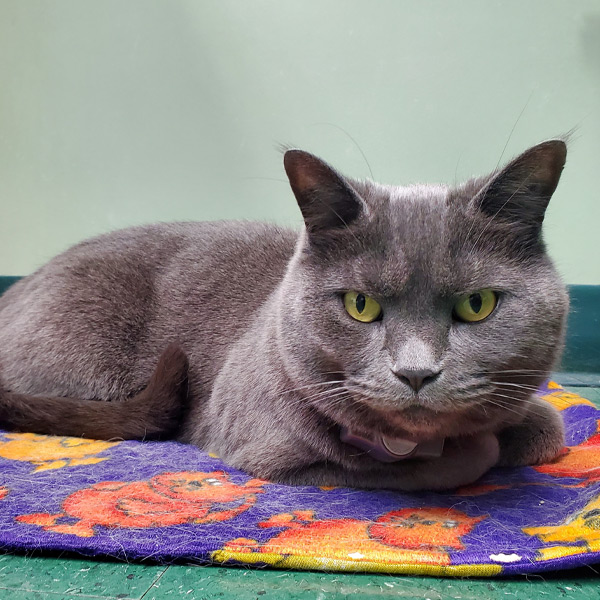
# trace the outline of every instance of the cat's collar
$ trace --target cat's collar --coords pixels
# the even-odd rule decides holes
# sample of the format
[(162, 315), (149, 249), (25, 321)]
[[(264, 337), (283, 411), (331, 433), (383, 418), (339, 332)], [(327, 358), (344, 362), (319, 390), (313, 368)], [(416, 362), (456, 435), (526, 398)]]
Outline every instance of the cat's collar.
[(440, 457), (443, 451), (444, 443), (444, 438), (431, 440), (424, 442), (416, 442), (411, 440), (400, 438), (390, 438), (379, 434), (372, 438), (357, 434), (345, 427), (342, 426), (340, 436), (342, 442), (352, 445), (367, 452), (373, 458), (382, 462), (394, 462), (411, 458), (436, 458)]

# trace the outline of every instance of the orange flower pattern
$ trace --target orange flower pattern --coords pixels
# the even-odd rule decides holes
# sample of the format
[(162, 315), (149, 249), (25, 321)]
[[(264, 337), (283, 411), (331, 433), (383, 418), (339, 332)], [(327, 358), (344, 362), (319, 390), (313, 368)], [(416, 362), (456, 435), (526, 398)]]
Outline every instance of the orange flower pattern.
[[(242, 513), (254, 504), (264, 482), (254, 479), (241, 486), (232, 483), (225, 472), (216, 471), (211, 473), (195, 472), (163, 473), (146, 481), (124, 482), (102, 482), (75, 492), (67, 497), (62, 504), (63, 511), (57, 514), (37, 513), (17, 516), (17, 521), (41, 526), (48, 531), (85, 537), (93, 536), (95, 527), (99, 525), (110, 528), (148, 528), (165, 527), (187, 523), (208, 523), (228, 520)], [(69, 524), (60, 523), (66, 518), (78, 519), (75, 523)], [(221, 505), (232, 505), (228, 508), (217, 509)]]
[(213, 554), (213, 559), (218, 562), (237, 560), (241, 562), (259, 562), (289, 568), (297, 566), (296, 556), (302, 556), (304, 565), (316, 568), (347, 568), (360, 571), (363, 564), (383, 563), (392, 564), (400, 561), (404, 563), (446, 566), (450, 564), (449, 549), (464, 550), (461, 538), (486, 517), (468, 517), (465, 513), (449, 508), (408, 508), (388, 512), (373, 521), (353, 519), (335, 519), (319, 520), (313, 511), (300, 511), (275, 515), (266, 521), (259, 523), (260, 528), (282, 528), (284, 530), (261, 545), (254, 539), (240, 538), (227, 542), (223, 548)]

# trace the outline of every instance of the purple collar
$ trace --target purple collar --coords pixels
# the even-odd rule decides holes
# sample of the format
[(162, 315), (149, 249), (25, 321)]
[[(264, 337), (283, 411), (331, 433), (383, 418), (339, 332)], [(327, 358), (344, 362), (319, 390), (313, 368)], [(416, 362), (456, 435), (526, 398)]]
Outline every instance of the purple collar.
[(383, 436), (380, 434), (373, 438), (369, 438), (355, 433), (351, 431), (346, 427), (342, 427), (340, 437), (341, 441), (363, 450), (367, 452), (373, 458), (382, 462), (394, 462), (411, 458), (436, 458), (442, 455), (444, 444), (444, 438), (431, 440), (419, 443), (411, 440), (400, 438), (391, 438)]

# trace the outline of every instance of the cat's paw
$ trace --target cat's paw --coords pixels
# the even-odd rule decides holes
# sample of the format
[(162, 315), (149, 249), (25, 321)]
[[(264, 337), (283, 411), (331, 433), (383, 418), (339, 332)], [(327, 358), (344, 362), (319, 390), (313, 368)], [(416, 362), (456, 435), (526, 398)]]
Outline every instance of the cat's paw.
[(498, 462), (500, 450), (497, 436), (489, 432), (484, 432), (479, 434), (446, 440), (443, 456), (439, 459), (434, 459), (429, 463), (433, 468), (433, 480), (425, 485), (421, 489), (437, 490), (441, 491), (453, 489), (473, 483), (481, 477)]
[(498, 433), (498, 437), (500, 445), (500, 454), (498, 466), (524, 466), (548, 463), (555, 459), (560, 453), (564, 446), (565, 439), (563, 422), (561, 416), (550, 404), (541, 401), (534, 405), (525, 420), (520, 424), (510, 426)]

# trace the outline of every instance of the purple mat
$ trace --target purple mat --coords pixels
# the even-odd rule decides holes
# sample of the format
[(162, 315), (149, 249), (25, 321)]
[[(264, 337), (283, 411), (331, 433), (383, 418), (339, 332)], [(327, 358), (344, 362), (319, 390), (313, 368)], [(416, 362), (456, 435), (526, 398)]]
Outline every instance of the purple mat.
[(72, 551), (87, 555), (116, 557), (123, 560), (185, 561), (269, 566), (287, 568), (361, 571), (418, 574), (488, 576), (567, 568), (597, 562), (600, 557), (600, 412), (588, 401), (551, 384), (539, 393), (561, 411), (567, 428), (568, 448), (556, 462), (536, 468), (496, 469), (476, 484), (448, 493), (409, 494), (387, 491), (368, 491), (340, 488), (290, 487), (253, 479), (194, 447), (171, 442), (104, 442), (27, 434), (0, 433), (0, 546), (7, 550), (43, 549)]

